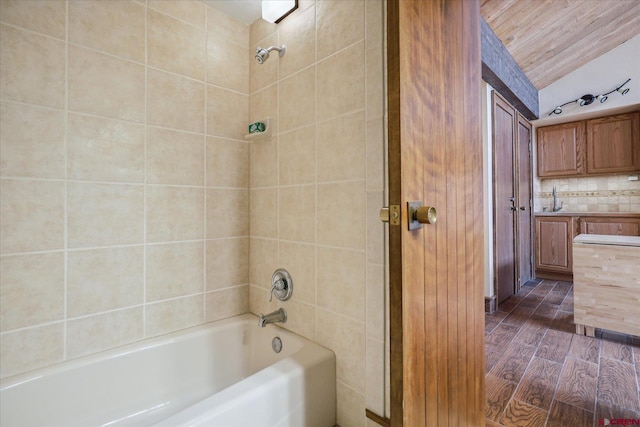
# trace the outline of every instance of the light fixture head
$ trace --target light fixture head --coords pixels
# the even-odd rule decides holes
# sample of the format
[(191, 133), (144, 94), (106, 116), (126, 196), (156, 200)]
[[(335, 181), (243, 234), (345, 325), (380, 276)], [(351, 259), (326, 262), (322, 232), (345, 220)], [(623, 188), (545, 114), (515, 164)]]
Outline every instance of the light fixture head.
[(598, 96), (590, 95), (592, 94), (588, 94), (584, 95), (576, 101), (578, 102), (580, 106), (584, 106), (592, 104), (597, 97)]
[(295, 10), (298, 6), (297, 0), (262, 0), (262, 18), (267, 21), (273, 23), (278, 23)]

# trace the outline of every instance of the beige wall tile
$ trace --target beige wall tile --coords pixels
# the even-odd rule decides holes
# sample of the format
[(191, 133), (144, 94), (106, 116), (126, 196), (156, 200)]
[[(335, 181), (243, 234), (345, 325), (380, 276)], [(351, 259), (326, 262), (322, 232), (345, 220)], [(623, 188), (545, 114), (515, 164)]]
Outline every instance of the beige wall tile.
[(278, 238), (278, 189), (258, 189), (250, 191), (249, 217), (250, 231), (250, 235), (253, 237)]
[(349, 386), (359, 391), (364, 393), (365, 387), (365, 344), (365, 338), (361, 323), (353, 320), (319, 308), (317, 311), (317, 317), (323, 320), (317, 324), (317, 341), (332, 350), (336, 356), (336, 376), (338, 381), (343, 382)]
[(317, 32), (318, 42), (317, 47), (318, 51), (317, 55), (319, 60), (324, 58), (364, 38), (365, 18), (365, 14), (364, 1), (354, 0), (349, 1), (333, 0), (323, 0), (317, 2)]
[(249, 96), (208, 85), (207, 88), (207, 135), (244, 140), (244, 136), (248, 133), (247, 125), (248, 107)]
[(366, 130), (366, 172), (367, 190), (382, 190), (385, 188), (384, 179), (385, 170), (384, 163), (384, 118), (378, 118), (367, 121)]
[(147, 13), (147, 59), (150, 66), (158, 68), (203, 81), (205, 73), (205, 61), (206, 35), (204, 29), (196, 27), (150, 9)]
[(277, 299), (273, 299), (269, 303), (269, 289), (266, 289), (252, 285), (250, 287), (250, 299), (249, 303), (250, 307), (250, 311), (256, 315), (268, 313), (278, 309), (278, 303)]
[(201, 294), (187, 297), (150, 304), (146, 307), (146, 336), (149, 337), (172, 332), (194, 326), (204, 323), (204, 296)]
[(63, 111), (3, 101), (0, 105), (0, 166), (0, 175), (4, 176), (46, 178), (64, 178), (65, 172), (64, 131), (65, 117)]
[(64, 313), (64, 254), (61, 252), (40, 254), (4, 257), (0, 261), (0, 330), (5, 331), (63, 319)]
[(316, 301), (316, 249), (315, 245), (280, 241), (279, 246), (279, 265), (290, 273), (294, 286), (295, 292), (292, 296), (292, 299), (315, 305)]
[(252, 142), (250, 144), (250, 162), (249, 166), (250, 178), (250, 188), (273, 187), (278, 185), (278, 143), (276, 137), (272, 139)]
[(246, 285), (210, 292), (206, 294), (206, 321), (208, 322), (222, 319), (238, 315), (243, 314), (249, 311), (249, 286)]
[(316, 306), (302, 302), (293, 299), (285, 302), (278, 302), (278, 307), (283, 307), (287, 314), (287, 321), (278, 325), (306, 338), (311, 340), (315, 340), (316, 332)]
[(207, 72), (207, 82), (214, 85), (233, 90), (246, 94), (249, 94), (249, 63), (250, 57), (247, 51), (246, 45), (241, 45), (231, 41), (222, 39), (213, 32), (207, 33), (207, 56), (206, 60)]
[(368, 46), (378, 46), (382, 47), (384, 42), (384, 22), (385, 18), (384, 13), (384, 9), (385, 1), (377, 0), (365, 0), (365, 38)]
[(338, 381), (336, 390), (337, 398), (337, 405), (336, 424), (343, 426), (363, 426), (366, 422), (367, 419), (365, 413), (365, 398), (363, 394)]
[[(318, 236), (318, 243), (327, 245), (344, 247), (361, 250), (365, 250), (366, 232), (366, 198), (364, 181), (318, 185), (318, 196), (317, 220)], [(350, 215), (336, 215), (334, 206), (349, 206)]]
[(317, 150), (318, 174), (318, 182), (334, 181), (365, 178), (365, 126), (364, 111), (341, 117), (318, 125), (318, 133), (317, 138), (319, 142)]
[(366, 99), (367, 119), (383, 117), (385, 106), (384, 90), (385, 92), (384, 77), (384, 53), (381, 46), (367, 46), (366, 51)]
[(2, 99), (17, 101), (58, 108), (63, 108), (65, 104), (65, 47), (63, 42), (10, 27), (6, 25), (0, 25), (0, 37), (3, 41), (0, 45), (0, 74), (2, 78), (0, 82), (0, 95)]
[(364, 43), (363, 41), (317, 64), (318, 84), (318, 121), (327, 120), (365, 107), (365, 76)]
[(205, 192), (204, 188), (169, 187), (163, 186), (149, 186), (146, 190), (146, 222), (147, 242), (161, 242), (187, 240), (198, 240), (204, 238), (204, 204)]
[(384, 225), (380, 220), (379, 212), (384, 203), (384, 195), (382, 190), (378, 191), (367, 192), (367, 248), (367, 261), (373, 263), (380, 264), (384, 264), (384, 238), (385, 232)]
[(317, 281), (317, 301), (319, 306), (361, 321), (365, 321), (365, 288), (365, 266), (364, 254), (357, 252), (334, 248), (318, 247), (317, 252), (317, 266), (318, 270)]
[(138, 244), (143, 242), (144, 201), (144, 191), (141, 185), (83, 183), (74, 182), (68, 183), (67, 210), (68, 248), (75, 248), (130, 244)]
[(280, 78), (285, 77), (310, 65), (315, 62), (316, 31), (315, 8), (311, 7), (303, 11), (296, 11), (285, 19), (279, 26), (279, 36), (281, 43), (286, 45), (286, 54), (279, 60), (280, 74)]
[(316, 179), (316, 128), (314, 125), (279, 135), (279, 152), (278, 156), (279, 164), (279, 181), (280, 185), (289, 185), (314, 183)]
[(145, 145), (144, 126), (128, 122), (73, 114), (68, 115), (68, 175), (70, 179), (105, 181), (136, 182), (140, 183), (144, 182), (145, 154)]
[(277, 240), (257, 238), (252, 237), (250, 240), (250, 264), (249, 269), (250, 279), (250, 283), (259, 287), (266, 289), (270, 289), (272, 276), (276, 269), (279, 268), (278, 257), (279, 252)]
[(204, 241), (171, 244), (147, 245), (146, 250), (146, 302), (184, 296), (204, 292)]
[(316, 189), (315, 185), (309, 185), (305, 186), (283, 187), (279, 189), (279, 239), (302, 242), (315, 243), (316, 239)]
[(249, 153), (250, 147), (248, 143), (212, 137), (207, 137), (206, 156), (206, 174), (208, 187), (248, 188), (249, 182)]
[(259, 121), (263, 121), (268, 117), (272, 118), (270, 125), (273, 132), (278, 132), (278, 85), (274, 84), (251, 94), (249, 105), (249, 122), (251, 123)]
[(64, 183), (59, 181), (45, 181), (1, 179), (0, 184), (0, 236), (0, 252), (4, 254), (58, 249), (62, 249), (64, 244)]
[(145, 71), (144, 66), (109, 56), (76, 46), (69, 46), (68, 84), (69, 88), (69, 110), (77, 112), (93, 114), (108, 117), (139, 122), (143, 122), (145, 117)]
[(207, 21), (207, 32), (215, 37), (215, 38), (233, 42), (245, 48), (249, 48), (249, 26), (231, 17), (218, 9), (217, 9), (210, 6), (206, 7)]
[(143, 338), (143, 312), (142, 307), (137, 307), (100, 314), (93, 316), (69, 320), (67, 324), (67, 349), (66, 353), (68, 358), (76, 358), (81, 356), (98, 352), (137, 341)]
[(19, 0), (4, 0), (0, 2), (0, 16), (3, 22), (11, 24), (54, 37), (63, 39), (65, 36), (65, 31), (66, 13), (65, 0), (33, 0), (29, 1)]
[(147, 72), (147, 124), (192, 132), (204, 133), (205, 84), (188, 79), (156, 70), (150, 69)]
[(77, 251), (70, 251), (68, 255), (67, 290), (67, 316), (73, 317), (96, 313), (135, 305), (143, 303), (144, 269), (144, 252), (142, 246), (127, 247)]
[(278, 24), (271, 23), (262, 19), (257, 19), (250, 27), (250, 42), (252, 46), (264, 39), (278, 30)]
[(199, 186), (204, 185), (204, 136), (200, 135), (158, 128), (147, 127), (146, 160), (147, 183), (156, 184), (188, 185)]
[(4, 378), (57, 363), (63, 361), (64, 349), (64, 324), (60, 322), (35, 328), (26, 329), (6, 334), (0, 335), (0, 378)]
[(121, 1), (117, 3), (94, 0), (71, 0), (69, 4), (69, 42), (78, 44), (138, 62), (145, 62), (145, 5), (130, 1)]
[(384, 414), (384, 394), (385, 390), (384, 381), (384, 342), (367, 338), (366, 343), (366, 402), (367, 408), (379, 414)]
[(240, 238), (235, 238), (212, 240), (206, 240), (206, 277), (207, 283), (206, 288), (208, 291), (248, 284), (249, 282), (249, 237), (242, 237)]
[(215, 238), (249, 236), (249, 194), (247, 189), (207, 189), (207, 230), (206, 237), (209, 239)]
[(205, 18), (206, 4), (200, 1), (192, 0), (182, 0), (178, 1), (172, 0), (150, 0), (147, 7), (152, 8), (171, 16), (194, 25), (201, 28), (205, 27)]
[(368, 337), (374, 338), (380, 341), (384, 341), (385, 333), (385, 297), (384, 274), (384, 269), (383, 265), (367, 263), (366, 305), (366, 316), (367, 322), (366, 329), (366, 333)]
[(316, 76), (315, 67), (310, 67), (281, 81), (279, 87), (280, 96), (279, 103), (279, 128), (281, 132), (308, 125), (314, 123), (316, 113), (315, 106)]

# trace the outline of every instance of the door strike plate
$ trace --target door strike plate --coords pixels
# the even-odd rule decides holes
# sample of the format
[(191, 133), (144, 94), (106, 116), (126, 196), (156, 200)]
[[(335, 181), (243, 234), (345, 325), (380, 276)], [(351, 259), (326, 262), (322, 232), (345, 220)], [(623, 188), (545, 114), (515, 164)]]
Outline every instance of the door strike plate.
[(382, 222), (387, 222), (391, 225), (400, 225), (400, 205), (390, 205), (388, 208), (384, 207), (380, 210), (380, 218)]

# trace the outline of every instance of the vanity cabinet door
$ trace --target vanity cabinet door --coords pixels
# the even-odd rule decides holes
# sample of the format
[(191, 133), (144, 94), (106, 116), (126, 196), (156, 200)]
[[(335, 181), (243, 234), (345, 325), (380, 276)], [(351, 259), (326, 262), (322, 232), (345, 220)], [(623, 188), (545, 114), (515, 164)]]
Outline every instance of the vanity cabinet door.
[(581, 121), (537, 128), (538, 177), (545, 177), (576, 176), (583, 174), (585, 170), (584, 163), (585, 122)]
[(627, 172), (640, 172), (640, 113), (633, 113), (588, 120), (587, 123), (587, 174), (605, 174)]
[(594, 217), (580, 217), (580, 233), (583, 234), (621, 235), (626, 236), (640, 236), (640, 218), (616, 218)]
[(535, 221), (536, 227), (536, 255), (535, 266), (536, 270), (547, 271), (561, 273), (572, 273), (572, 247), (573, 229), (572, 231), (573, 218), (569, 216), (554, 216), (552, 217), (536, 217)]

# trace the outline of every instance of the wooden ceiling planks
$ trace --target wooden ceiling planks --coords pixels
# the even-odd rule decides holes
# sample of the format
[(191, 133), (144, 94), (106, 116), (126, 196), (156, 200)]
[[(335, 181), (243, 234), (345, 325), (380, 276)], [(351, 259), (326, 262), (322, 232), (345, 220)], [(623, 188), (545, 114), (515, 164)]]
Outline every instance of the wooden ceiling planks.
[(640, 33), (640, 1), (636, 0), (481, 0), (481, 14), (534, 85), (539, 90), (554, 82), (583, 65), (634, 37)]

